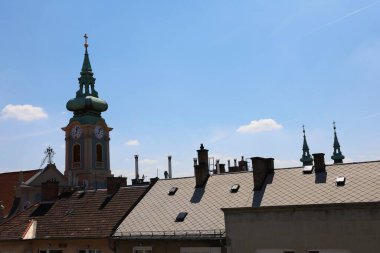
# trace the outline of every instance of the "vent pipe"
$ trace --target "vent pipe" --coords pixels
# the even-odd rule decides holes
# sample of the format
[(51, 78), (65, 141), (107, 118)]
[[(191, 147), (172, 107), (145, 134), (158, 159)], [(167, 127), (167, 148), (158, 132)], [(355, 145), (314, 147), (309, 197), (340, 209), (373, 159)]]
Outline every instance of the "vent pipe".
[(138, 164), (138, 155), (133, 156), (135, 157), (135, 179), (139, 179), (139, 175)]
[(172, 169), (171, 158), (172, 158), (169, 154), (168, 159), (168, 171), (169, 175), (168, 173), (169, 178), (172, 178)]

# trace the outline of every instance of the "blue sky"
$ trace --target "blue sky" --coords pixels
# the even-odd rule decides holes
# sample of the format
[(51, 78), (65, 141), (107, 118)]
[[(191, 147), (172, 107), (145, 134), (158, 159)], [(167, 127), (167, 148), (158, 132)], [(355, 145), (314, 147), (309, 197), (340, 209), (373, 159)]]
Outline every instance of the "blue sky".
[(141, 173), (153, 178), (158, 171), (160, 178), (167, 167), (167, 155), (173, 155), (173, 176), (193, 176), (192, 160), (201, 142), (210, 150), (210, 155), (226, 163), (228, 159), (257, 156), (274, 157), (276, 167), (300, 165), (302, 142), (302, 124), (306, 126), (308, 141), (312, 153), (326, 152), (326, 162), (331, 163), (333, 136), (332, 122), (336, 120), (339, 139), (347, 161), (380, 160), (380, 101), (379, 97), (380, 71), (380, 1), (194, 1), (0, 1), (0, 154), (0, 172), (39, 168), (46, 146), (51, 145), (56, 153), (54, 160), (60, 170), (64, 171), (64, 134), (62, 130), (71, 116), (65, 107), (67, 101), (74, 96), (78, 86), (77, 80), (83, 59), (83, 33), (89, 34), (89, 52), (99, 96), (108, 102), (110, 108), (102, 115), (113, 129), (111, 133), (111, 168), (115, 175), (133, 176), (134, 167), (133, 154), (139, 154)]

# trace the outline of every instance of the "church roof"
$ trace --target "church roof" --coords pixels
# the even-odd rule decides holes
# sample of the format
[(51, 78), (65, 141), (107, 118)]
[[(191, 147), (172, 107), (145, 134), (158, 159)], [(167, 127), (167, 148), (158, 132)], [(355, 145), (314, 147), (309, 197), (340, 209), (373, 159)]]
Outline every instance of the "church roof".
[(107, 195), (107, 190), (103, 189), (84, 191), (79, 191), (68, 193), (62, 193), (56, 201), (48, 203), (40, 202), (21, 212), (0, 225), (0, 240), (19, 240), (28, 230), (31, 220), (36, 221), (35, 239), (56, 238), (104, 238), (109, 237), (112, 233), (114, 228), (127, 212), (140, 198), (146, 191), (147, 187), (134, 187), (121, 187), (114, 196)]
[[(160, 180), (158, 181), (119, 226), (113, 236), (123, 238), (173, 238), (184, 237), (209, 238), (213, 236), (217, 237), (223, 235), (225, 229), (224, 216), (222, 208), (247, 207), (253, 207), (257, 208), (270, 206), (274, 207), (294, 205), (302, 205), (306, 206), (320, 204), (380, 202), (380, 161), (355, 163), (326, 165), (326, 173), (319, 173), (303, 174), (303, 167), (299, 167), (283, 169), (276, 169), (273, 175), (268, 175), (262, 189), (258, 191), (253, 191), (253, 172), (228, 173), (210, 176), (205, 186), (200, 188), (195, 188), (195, 177)], [(337, 177), (345, 177), (345, 186), (337, 186)], [(233, 193), (231, 187), (238, 184), (237, 192)], [(182, 212), (183, 221), (178, 222), (177, 217)], [(178, 188), (171, 196), (169, 192), (174, 187)]]
[(23, 182), (27, 181), (35, 175), (41, 171), (42, 170), (29, 170), (27, 171), (21, 171), (13, 172), (1, 173), (0, 176), (0, 201), (1, 201), (3, 206), (4, 206), (3, 214), (4, 216), (8, 215), (12, 207), (12, 205), (15, 195), (15, 187), (22, 182), (19, 181), (22, 180)]

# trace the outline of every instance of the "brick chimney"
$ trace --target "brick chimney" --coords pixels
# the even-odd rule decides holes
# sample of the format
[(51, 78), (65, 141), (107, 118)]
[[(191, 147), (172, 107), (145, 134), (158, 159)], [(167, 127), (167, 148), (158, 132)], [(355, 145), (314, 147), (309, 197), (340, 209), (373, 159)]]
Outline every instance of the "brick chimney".
[(326, 154), (322, 153), (315, 153), (314, 155), (313, 153), (314, 160), (314, 164), (315, 172), (325, 172), (325, 162), (324, 155)]
[(254, 186), (254, 190), (261, 190), (262, 187), (268, 174), (273, 174), (274, 172), (274, 159), (272, 158), (252, 157), (251, 160), (252, 160), (253, 174)]
[(41, 202), (52, 202), (56, 200), (58, 196), (59, 190), (59, 182), (53, 179), (52, 179), (40, 184), (41, 185)]
[(194, 170), (196, 182), (196, 186), (194, 187), (201, 187), (206, 183), (209, 176), (209, 172), (208, 155), (208, 150), (204, 148), (203, 144), (202, 143), (199, 150), (197, 150), (198, 154), (198, 164), (196, 164), (196, 160), (194, 158)]
[(221, 164), (221, 162), (219, 165), (220, 173), (225, 173), (225, 164)]
[(125, 187), (127, 184), (127, 178), (125, 177), (107, 177), (107, 193), (108, 195), (112, 195), (116, 193), (119, 189), (121, 187)]
[(248, 165), (247, 161), (244, 160), (244, 156), (242, 156), (241, 159), (242, 160), (238, 162), (239, 166), (239, 171), (248, 171)]

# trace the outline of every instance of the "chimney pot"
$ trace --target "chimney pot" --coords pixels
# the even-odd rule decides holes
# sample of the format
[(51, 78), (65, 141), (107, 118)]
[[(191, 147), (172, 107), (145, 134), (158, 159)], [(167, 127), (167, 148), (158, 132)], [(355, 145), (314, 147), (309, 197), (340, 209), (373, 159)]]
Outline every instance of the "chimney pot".
[(171, 178), (172, 178), (172, 167), (171, 158), (172, 158), (169, 154), (168, 159), (168, 177)]
[(196, 163), (196, 159), (194, 159), (194, 169), (196, 181), (196, 187), (201, 187), (206, 183), (209, 176), (209, 167), (208, 160), (209, 162), (208, 155), (208, 150), (204, 148), (203, 144), (202, 143), (199, 150), (197, 150), (198, 154), (198, 166)]
[(242, 160), (238, 162), (239, 166), (237, 167), (239, 167), (239, 171), (247, 171), (248, 169), (248, 162), (246, 161), (244, 161), (244, 156), (242, 156), (241, 159)]
[(136, 155), (134, 156), (135, 160), (135, 179), (138, 179), (139, 177), (138, 161), (138, 155)]

